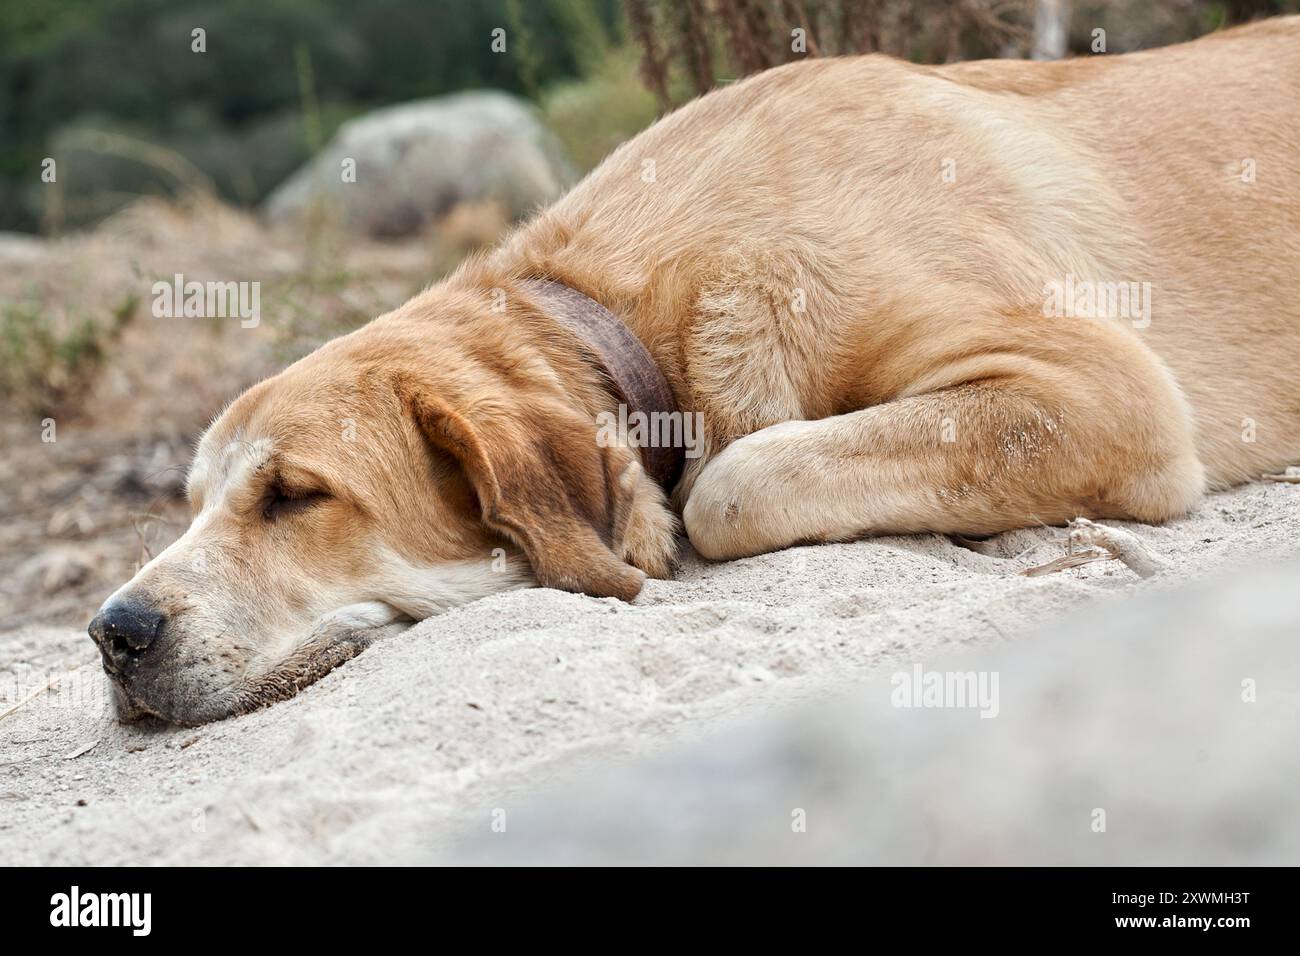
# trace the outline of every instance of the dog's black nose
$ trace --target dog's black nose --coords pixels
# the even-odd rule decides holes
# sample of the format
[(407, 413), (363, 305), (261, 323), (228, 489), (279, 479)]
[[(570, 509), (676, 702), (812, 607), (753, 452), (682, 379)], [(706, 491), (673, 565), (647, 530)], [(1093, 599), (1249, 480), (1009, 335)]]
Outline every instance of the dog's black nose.
[(109, 668), (121, 670), (125, 664), (141, 655), (155, 640), (164, 622), (164, 615), (156, 609), (140, 601), (128, 598), (112, 600), (103, 607), (88, 627), (88, 633), (99, 647)]

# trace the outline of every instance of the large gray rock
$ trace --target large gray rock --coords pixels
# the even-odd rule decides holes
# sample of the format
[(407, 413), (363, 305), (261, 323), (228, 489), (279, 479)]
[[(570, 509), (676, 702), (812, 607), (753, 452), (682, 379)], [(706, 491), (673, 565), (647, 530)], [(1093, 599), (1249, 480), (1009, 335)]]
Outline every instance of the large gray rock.
[(11, 268), (20, 268), (44, 261), (48, 255), (48, 244), (40, 238), (29, 234), (12, 232), (0, 232), (0, 266)]
[(997, 715), (985, 720), (975, 709), (911, 709), (895, 706), (893, 679), (866, 685), (851, 698), (753, 722), (671, 756), (575, 782), (559, 794), (513, 810), (503, 832), (483, 833), (456, 848), (444, 861), (480, 864), (931, 864), (1294, 865), (1300, 861), (1300, 565), (1293, 562), (1183, 588), (1159, 591), (1082, 616), (1031, 639), (926, 665), (927, 669), (998, 674)]
[[(506, 93), (485, 91), (456, 94), (382, 109), (346, 123), (318, 156), (291, 176), (268, 197), (264, 212), (273, 224), (297, 222), (314, 208), (322, 208), (352, 231), (386, 238), (411, 234), (461, 201), (499, 201), (514, 219), (557, 197), (573, 177), (554, 137), (543, 124), (536, 109)], [(355, 182), (344, 181), (344, 167), (347, 160), (355, 162)]]

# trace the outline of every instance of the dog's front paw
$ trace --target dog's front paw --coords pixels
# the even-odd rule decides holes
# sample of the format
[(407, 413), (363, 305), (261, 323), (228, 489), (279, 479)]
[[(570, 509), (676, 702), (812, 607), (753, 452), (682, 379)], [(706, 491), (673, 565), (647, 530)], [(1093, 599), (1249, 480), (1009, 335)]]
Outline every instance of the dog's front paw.
[(790, 523), (800, 497), (795, 464), (800, 458), (795, 448), (801, 435), (816, 423), (791, 420), (739, 438), (708, 463), (698, 477), (683, 510), (684, 525), (691, 544), (701, 556), (714, 560), (726, 560), (755, 555), (789, 546), (799, 540)]
[(651, 578), (664, 579), (671, 577), (678, 564), (678, 540), (679, 524), (667, 501), (661, 488), (643, 472), (639, 465), (632, 465), (621, 479), (630, 484), (633, 494), (631, 507), (619, 547), (619, 556), (626, 562), (638, 568)]

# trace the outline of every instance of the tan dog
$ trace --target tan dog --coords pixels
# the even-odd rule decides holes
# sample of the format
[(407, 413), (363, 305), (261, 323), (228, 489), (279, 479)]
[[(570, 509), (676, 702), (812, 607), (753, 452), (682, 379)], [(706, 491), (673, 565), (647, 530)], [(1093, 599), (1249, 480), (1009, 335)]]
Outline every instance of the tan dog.
[(384, 628), (502, 589), (538, 584), (631, 600), (646, 575), (669, 575), (677, 548), (677, 519), (635, 448), (597, 441), (597, 418), (618, 404), (588, 345), (557, 319), (527, 280), (548, 276), (604, 305), (629, 326), (654, 357), (683, 413), (703, 416), (702, 445), (671, 494), (695, 550), (713, 560), (892, 531), (988, 533), (1085, 515), (1157, 522), (1185, 513), (1208, 487), (1224, 487), (1300, 459), (1300, 18), (1287, 17), (1158, 51), (1048, 63), (988, 61), (930, 69), (878, 56), (805, 62), (773, 70), (692, 102), (622, 147), (580, 185), (486, 257), (357, 332), (335, 341), (234, 401), (202, 438), (188, 483), (196, 517), (190, 530), (110, 599), (91, 628), (128, 714), (141, 711), (184, 723), (217, 718), (285, 697), (357, 650)]

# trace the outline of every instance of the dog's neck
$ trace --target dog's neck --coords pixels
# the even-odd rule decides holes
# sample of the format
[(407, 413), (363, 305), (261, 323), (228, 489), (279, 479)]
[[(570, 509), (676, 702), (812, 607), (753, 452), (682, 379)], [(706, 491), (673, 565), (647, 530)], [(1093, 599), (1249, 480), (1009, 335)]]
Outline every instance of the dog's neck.
[[(528, 279), (524, 284), (527, 291), (547, 313), (581, 340), (593, 356), (615, 395), (626, 409), (628, 421), (635, 422), (634, 415), (643, 415), (643, 435), (652, 436), (657, 415), (676, 415), (679, 410), (669, 384), (652, 356), (628, 326), (597, 301), (562, 283), (543, 279)], [(644, 469), (669, 492), (680, 476), (684, 465), (684, 448), (651, 443), (638, 445)]]

